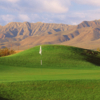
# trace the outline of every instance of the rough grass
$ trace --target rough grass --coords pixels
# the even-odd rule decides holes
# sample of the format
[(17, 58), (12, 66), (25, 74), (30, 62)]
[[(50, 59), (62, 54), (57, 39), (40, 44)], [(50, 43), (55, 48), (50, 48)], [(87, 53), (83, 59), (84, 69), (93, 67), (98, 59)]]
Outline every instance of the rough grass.
[(65, 80), (60, 81), (38, 81), (18, 82), (8, 83), (4, 83), (0, 84), (0, 96), (3, 98), (7, 98), (9, 100), (99, 100), (100, 98), (100, 80), (70, 80)]

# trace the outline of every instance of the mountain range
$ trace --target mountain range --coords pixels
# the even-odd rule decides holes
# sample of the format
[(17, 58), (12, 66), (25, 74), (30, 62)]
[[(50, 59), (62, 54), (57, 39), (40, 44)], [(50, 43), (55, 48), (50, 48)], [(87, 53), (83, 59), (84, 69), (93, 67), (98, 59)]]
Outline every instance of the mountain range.
[(8, 24), (4, 26), (0, 26), (0, 48), (4, 48), (7, 47), (11, 49), (18, 50), (25, 50), (32, 47), (39, 45), (48, 44), (54, 44), (67, 45), (74, 46), (87, 49), (92, 49), (97, 50), (95, 49), (100, 48), (100, 20), (96, 20), (92, 21), (84, 21), (81, 23), (77, 25), (69, 25), (63, 24), (49, 23), (45, 23), (39, 22), (35, 23), (23, 22), (24, 23), (18, 22), (14, 22), (8, 23)]

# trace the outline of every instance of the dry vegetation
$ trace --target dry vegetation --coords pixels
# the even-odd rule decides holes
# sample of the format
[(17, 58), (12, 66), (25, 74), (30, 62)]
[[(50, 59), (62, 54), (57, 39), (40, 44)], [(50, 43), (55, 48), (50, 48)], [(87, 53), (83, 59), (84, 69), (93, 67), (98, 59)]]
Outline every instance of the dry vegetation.
[(23, 51), (25, 50), (15, 50), (15, 53), (18, 53)]
[(97, 48), (97, 51), (100, 52), (100, 48)]
[(16, 52), (14, 50), (10, 50), (7, 48), (2, 48), (4, 49), (0, 49), (0, 57), (6, 56), (9, 55), (14, 54)]

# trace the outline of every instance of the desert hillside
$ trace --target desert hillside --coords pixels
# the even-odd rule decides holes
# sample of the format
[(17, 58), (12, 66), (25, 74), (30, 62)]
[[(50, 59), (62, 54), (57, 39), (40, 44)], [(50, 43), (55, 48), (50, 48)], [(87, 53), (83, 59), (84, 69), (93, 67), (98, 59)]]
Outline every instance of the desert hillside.
[(67, 31), (68, 30), (73, 29), (74, 26), (67, 25), (65, 24), (61, 24), (47, 23), (38, 22), (36, 23), (22, 22), (24, 23), (16, 22), (12, 22), (10, 23), (9, 23), (6, 25), (2, 27), (1, 25), (0, 30), (0, 34), (4, 35), (6, 39), (7, 38), (18, 38), (23, 39), (29, 36), (44, 35), (53, 34), (59, 32)]
[(97, 20), (93, 21), (84, 21), (78, 25), (77, 24), (77, 29), (79, 29), (85, 27), (91, 27), (95, 28), (96, 27), (100, 27), (100, 20)]
[(95, 49), (100, 47), (99, 45), (100, 41), (100, 20), (97, 20), (93, 21), (84, 21), (78, 25), (68, 25), (64, 24), (46, 23), (39, 22), (35, 23), (23, 22), (24, 23), (18, 22), (14, 22), (8, 23), (8, 24), (4, 26), (0, 26), (0, 48), (9, 47), (7, 48), (12, 48), (16, 50), (24, 50), (33, 47), (37, 45), (48, 44), (56, 44), (69, 45), (83, 48), (90, 49)]

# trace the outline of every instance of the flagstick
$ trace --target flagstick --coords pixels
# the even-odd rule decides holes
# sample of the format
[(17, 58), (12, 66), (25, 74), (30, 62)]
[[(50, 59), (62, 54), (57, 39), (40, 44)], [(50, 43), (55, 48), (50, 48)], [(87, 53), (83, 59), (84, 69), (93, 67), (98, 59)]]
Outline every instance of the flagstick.
[(42, 64), (42, 59), (41, 61), (41, 66)]
[[(41, 62), (40, 62), (42, 66), (42, 48), (41, 50)], [(42, 74), (42, 67), (41, 69), (41, 76)]]
[(40, 51), (39, 52), (41, 56), (40, 64), (42, 65), (42, 49), (40, 45)]
[(42, 64), (42, 52), (41, 54), (41, 66)]

